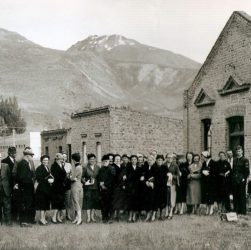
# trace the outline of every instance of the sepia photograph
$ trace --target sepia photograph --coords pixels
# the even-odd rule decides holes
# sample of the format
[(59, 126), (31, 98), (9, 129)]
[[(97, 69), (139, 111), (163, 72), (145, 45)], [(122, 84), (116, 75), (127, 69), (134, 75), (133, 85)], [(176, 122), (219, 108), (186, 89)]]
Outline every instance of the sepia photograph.
[(0, 249), (9, 250), (69, 250), (170, 250), (251, 250), (251, 36), (251, 0), (245, 0), (80, 0), (0, 0)]

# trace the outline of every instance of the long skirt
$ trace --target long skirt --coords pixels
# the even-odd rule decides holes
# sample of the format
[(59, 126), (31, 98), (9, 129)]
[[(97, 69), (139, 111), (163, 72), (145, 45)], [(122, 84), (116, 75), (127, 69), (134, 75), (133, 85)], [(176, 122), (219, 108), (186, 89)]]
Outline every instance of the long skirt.
[(176, 203), (177, 192), (176, 191), (176, 185), (170, 185), (172, 186), (168, 186), (167, 189), (167, 206), (175, 207)]
[(201, 185), (200, 180), (191, 180), (188, 184), (186, 200), (188, 205), (197, 205), (201, 204)]
[(97, 189), (85, 189), (84, 192), (83, 207), (85, 210), (96, 209), (100, 209), (100, 201), (99, 190)]
[(71, 193), (72, 207), (74, 211), (80, 211), (82, 210), (83, 196), (83, 189), (81, 185), (78, 185), (78, 183), (74, 183), (73, 185), (72, 183), (71, 189)]
[(119, 186), (115, 188), (113, 196), (113, 209), (116, 210), (124, 210), (124, 211), (128, 209), (128, 198), (127, 191), (122, 188), (122, 187)]
[(43, 193), (38, 191), (37, 193), (36, 191), (35, 198), (36, 210), (41, 210), (43, 211), (50, 210), (51, 198), (51, 194), (47, 193)]
[(52, 209), (62, 210), (65, 209), (65, 192), (63, 191), (59, 192), (56, 192), (52, 193)]
[(72, 207), (72, 203), (71, 192), (71, 188), (69, 191), (68, 189), (65, 193), (65, 207), (67, 211), (71, 209)]
[(158, 201), (156, 195), (156, 190), (155, 190), (151, 188), (147, 187), (146, 190), (146, 192), (144, 194), (145, 199), (144, 200), (144, 207), (146, 211), (156, 211), (158, 208)]

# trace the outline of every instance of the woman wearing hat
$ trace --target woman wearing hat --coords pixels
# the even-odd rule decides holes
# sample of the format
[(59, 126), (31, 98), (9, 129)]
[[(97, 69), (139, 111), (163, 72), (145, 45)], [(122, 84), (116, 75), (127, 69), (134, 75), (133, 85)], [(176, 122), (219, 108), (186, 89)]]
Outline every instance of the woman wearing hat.
[(39, 223), (42, 225), (46, 225), (47, 223), (46, 219), (45, 214), (47, 210), (50, 210), (51, 196), (51, 190), (52, 184), (54, 181), (54, 179), (50, 172), (49, 165), (49, 156), (45, 155), (42, 155), (40, 159), (41, 165), (36, 168), (36, 180), (38, 183), (36, 190), (35, 198), (36, 204), (36, 210), (40, 211), (40, 218)]
[[(191, 213), (191, 212), (196, 214), (198, 208), (201, 203), (201, 171), (202, 165), (200, 161), (200, 157), (198, 154), (194, 154), (192, 160), (192, 164), (188, 165), (189, 173), (187, 177), (188, 182), (186, 199), (187, 205), (190, 209), (189, 213)], [(188, 153), (187, 157), (189, 160), (192, 154), (193, 153)]]
[(184, 212), (184, 208), (186, 203), (187, 192), (188, 184), (189, 166), (192, 164), (193, 158), (193, 153), (191, 152), (187, 152), (185, 162), (181, 162), (178, 166), (179, 166), (180, 174), (181, 174), (180, 179), (180, 185), (178, 189), (177, 196), (177, 205), (180, 205), (180, 209), (179, 214), (181, 214), (181, 216)]
[(157, 171), (158, 171), (157, 167), (155, 163), (155, 159), (156, 159), (154, 155), (150, 155), (148, 159), (148, 164), (145, 165), (144, 169), (144, 173), (145, 174), (140, 177), (140, 181), (143, 181), (145, 185), (145, 192), (144, 194), (145, 198), (144, 207), (147, 213), (147, 215), (145, 221), (154, 221), (156, 218), (156, 213), (158, 206), (156, 197), (157, 175)]
[(110, 222), (112, 209), (112, 187), (114, 179), (114, 176), (112, 168), (111, 168), (108, 155), (104, 155), (102, 158), (102, 167), (101, 167), (97, 177), (98, 182), (100, 190), (101, 208), (102, 217), (102, 221), (105, 223)]
[(60, 212), (65, 209), (65, 194), (66, 190), (65, 185), (67, 175), (62, 163), (63, 163), (63, 156), (61, 153), (57, 153), (55, 159), (54, 163), (51, 166), (51, 173), (54, 178), (54, 181), (52, 185), (52, 208), (54, 211), (53, 213), (52, 222), (56, 224), (57, 222), (62, 223), (62, 221), (60, 217)]
[(86, 211), (87, 209), (87, 223), (94, 222), (96, 222), (95, 215), (95, 211), (96, 209), (100, 209), (99, 198), (99, 188), (97, 178), (100, 168), (96, 163), (96, 158), (95, 154), (87, 154), (88, 162), (87, 166), (83, 168), (82, 182), (84, 183), (84, 197), (83, 206)]
[(206, 215), (212, 215), (213, 213), (213, 206), (214, 202), (216, 199), (216, 179), (217, 181), (216, 174), (216, 162), (211, 159), (211, 154), (207, 151), (203, 151), (201, 155), (202, 155), (203, 162), (201, 172), (202, 193), (202, 203), (207, 205), (206, 206)]
[(128, 222), (135, 222), (136, 220), (136, 216), (137, 212), (139, 209), (139, 203), (138, 196), (139, 189), (138, 191), (140, 176), (140, 168), (138, 165), (138, 159), (136, 155), (132, 155), (130, 158), (130, 164), (127, 166), (125, 178), (124, 176), (122, 177), (126, 179), (126, 186), (128, 197), (128, 202), (127, 206), (128, 206), (129, 215)]
[(127, 210), (127, 201), (126, 182), (126, 167), (122, 166), (121, 163), (121, 156), (118, 154), (117, 153), (114, 157), (114, 163), (113, 165), (115, 169), (115, 173), (114, 189), (113, 202), (114, 218), (117, 220), (121, 219), (120, 218), (120, 212)]
[(71, 223), (78, 225), (80, 225), (82, 222), (82, 218), (81, 214), (83, 199), (83, 189), (81, 181), (82, 177), (82, 167), (80, 162), (81, 158), (80, 154), (78, 153), (73, 153), (71, 159), (72, 157), (73, 165), (72, 173), (70, 177), (70, 178), (72, 182), (71, 185), (71, 197), (73, 209), (76, 215), (76, 216), (73, 222)]
[[(163, 220), (162, 213), (163, 209), (166, 207), (167, 201), (167, 184), (166, 186), (167, 180), (167, 169), (165, 165), (163, 165), (164, 161), (164, 156), (162, 155), (157, 155), (156, 160), (157, 174), (155, 183), (155, 187), (156, 197), (157, 207), (160, 211), (160, 215), (159, 219), (162, 220)], [(154, 211), (155, 215), (157, 211)]]
[(166, 156), (167, 176), (168, 177), (167, 182), (167, 201), (166, 212), (165, 217), (168, 219), (172, 219), (173, 215), (173, 210), (176, 204), (177, 190), (177, 188), (179, 185), (180, 172), (178, 167), (176, 163), (173, 160), (173, 155), (172, 153), (168, 153)]

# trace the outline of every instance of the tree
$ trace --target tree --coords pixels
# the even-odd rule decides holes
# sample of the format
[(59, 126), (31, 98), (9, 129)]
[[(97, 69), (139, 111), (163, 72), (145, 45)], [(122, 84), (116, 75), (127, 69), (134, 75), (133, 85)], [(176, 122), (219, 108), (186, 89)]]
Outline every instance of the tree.
[(23, 117), (22, 118), (21, 110), (19, 107), (16, 96), (12, 98), (10, 97), (5, 99), (1, 96), (0, 105), (0, 127), (2, 128), (0, 131), (0, 135), (6, 134), (7, 135), (11, 134), (13, 129), (15, 129), (17, 133), (21, 134), (25, 132), (26, 128), (26, 123)]

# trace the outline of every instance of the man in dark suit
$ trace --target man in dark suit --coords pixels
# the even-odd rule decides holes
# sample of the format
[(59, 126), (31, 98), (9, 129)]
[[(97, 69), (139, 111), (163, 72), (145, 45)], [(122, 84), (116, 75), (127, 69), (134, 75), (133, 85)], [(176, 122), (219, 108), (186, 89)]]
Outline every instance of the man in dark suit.
[[(10, 168), (8, 165), (8, 164), (0, 162), (0, 217), (1, 225), (3, 222), (3, 214), (6, 225), (11, 225), (11, 173)], [(1, 159), (1, 152), (0, 154), (0, 161)]]
[(237, 146), (236, 151), (236, 157), (234, 158), (233, 165), (232, 181), (233, 193), (234, 211), (238, 214), (246, 214), (246, 189), (247, 179), (250, 173), (249, 166), (249, 160), (243, 156), (243, 150), (241, 146)]
[(22, 160), (17, 164), (16, 183), (17, 183), (20, 194), (20, 203), (19, 212), (20, 226), (23, 227), (30, 227), (32, 223), (34, 223), (35, 214), (34, 193), (35, 168), (34, 168), (33, 164), (31, 164), (34, 153), (33, 153), (31, 148), (30, 147), (26, 147), (23, 153), (24, 155)]
[(13, 189), (15, 185), (15, 177), (17, 168), (16, 155), (16, 147), (13, 146), (8, 148), (8, 156), (2, 160), (2, 163), (8, 164), (9, 168), (10, 168), (11, 178), (11, 209), (12, 219), (13, 221), (17, 221), (18, 217), (18, 200), (19, 196), (18, 191), (20, 190), (14, 189)]

